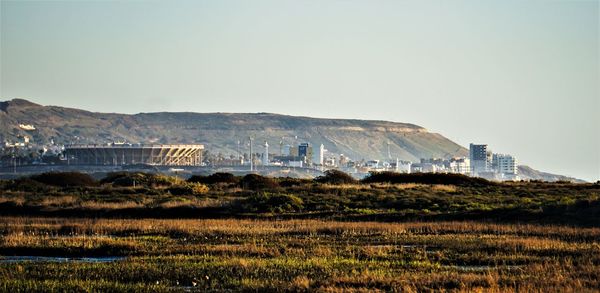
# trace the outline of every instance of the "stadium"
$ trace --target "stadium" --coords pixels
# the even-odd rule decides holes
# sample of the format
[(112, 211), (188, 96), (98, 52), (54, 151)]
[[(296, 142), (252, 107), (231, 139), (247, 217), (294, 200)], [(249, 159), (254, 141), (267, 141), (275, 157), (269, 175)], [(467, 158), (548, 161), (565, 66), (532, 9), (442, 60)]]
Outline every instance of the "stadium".
[(122, 144), (112, 144), (108, 145), (69, 145), (65, 147), (65, 154), (68, 164), (81, 165), (133, 165), (140, 164), (164, 166), (199, 166), (202, 162), (202, 153), (204, 146), (200, 144), (162, 145)]

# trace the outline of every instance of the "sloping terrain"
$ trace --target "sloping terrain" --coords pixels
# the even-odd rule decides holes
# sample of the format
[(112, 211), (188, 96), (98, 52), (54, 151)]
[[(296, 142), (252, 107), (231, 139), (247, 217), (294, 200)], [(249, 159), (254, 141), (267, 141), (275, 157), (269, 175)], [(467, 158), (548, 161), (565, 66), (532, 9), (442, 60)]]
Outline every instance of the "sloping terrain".
[(541, 180), (550, 182), (559, 181), (565, 181), (582, 183), (586, 181), (562, 175), (553, 174), (536, 170), (528, 166), (520, 165), (518, 168), (519, 175), (521, 179), (530, 180), (528, 179)]
[[(468, 156), (468, 150), (439, 134), (429, 132), (424, 128), (413, 124), (382, 121), (347, 119), (328, 119), (292, 116), (264, 113), (194, 113), (190, 112), (172, 113), (167, 112), (151, 113), (141, 113), (133, 115), (110, 113), (98, 113), (77, 109), (53, 106), (44, 106), (21, 99), (0, 102), (0, 142), (9, 141), (13, 142), (25, 135), (37, 143), (47, 143), (52, 139), (58, 144), (85, 143), (101, 144), (119, 141), (134, 143), (203, 143), (207, 150), (214, 154), (232, 155), (237, 153), (239, 144), (239, 153), (249, 153), (248, 137), (254, 137), (254, 152), (261, 152), (265, 141), (270, 144), (270, 153), (279, 154), (284, 145), (296, 145), (303, 142), (311, 142), (316, 149), (322, 142), (328, 151), (337, 154), (343, 154), (355, 160), (381, 159), (398, 158), (402, 160), (419, 161), (420, 158), (464, 156)], [(576, 181), (577, 179), (538, 171), (527, 166), (518, 166), (522, 179), (539, 179), (547, 181)], [(18, 125), (33, 125), (36, 130), (27, 130)]]
[[(309, 142), (316, 146), (322, 144), (332, 153), (343, 154), (355, 160), (366, 159), (385, 159), (389, 157), (405, 160), (417, 161), (421, 158), (461, 156), (468, 154), (466, 149), (437, 133), (431, 133), (419, 126), (406, 123), (343, 119), (322, 119), (262, 113), (154, 113), (143, 113), (132, 115), (108, 113), (98, 113), (75, 109), (52, 106), (42, 106), (19, 98), (0, 103), (0, 139), (4, 141), (16, 141), (19, 135), (29, 135), (35, 142), (44, 143), (52, 139), (57, 143), (107, 143), (115, 141), (125, 141), (133, 143), (203, 143), (211, 153), (235, 154), (240, 140), (240, 152), (248, 152), (248, 137), (252, 136), (255, 141), (255, 149), (260, 152), (265, 140), (271, 145), (270, 152), (278, 154), (282, 145), (296, 145), (302, 142)], [(29, 124), (35, 126), (35, 130), (23, 130), (18, 124)]]

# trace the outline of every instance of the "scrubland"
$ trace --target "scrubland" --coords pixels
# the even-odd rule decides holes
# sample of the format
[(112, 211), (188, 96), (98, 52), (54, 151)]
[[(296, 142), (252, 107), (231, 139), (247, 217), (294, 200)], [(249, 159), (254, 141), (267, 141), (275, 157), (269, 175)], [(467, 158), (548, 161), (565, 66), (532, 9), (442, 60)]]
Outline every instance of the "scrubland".
[[(123, 173), (102, 181), (84, 180), (84, 185), (72, 180), (65, 186), (53, 175), (53, 181), (42, 182), (31, 178), (0, 182), (0, 291), (28, 292), (35, 291), (261, 291), (392, 291), (421, 292), (425, 291), (504, 292), (514, 291), (571, 292), (600, 291), (600, 228), (598, 206), (600, 186), (593, 184), (526, 182), (496, 183), (465, 178), (410, 178), (386, 177), (378, 182), (357, 181), (333, 173), (316, 180), (276, 179), (253, 176), (246, 178), (226, 175), (193, 177), (186, 181), (157, 175)], [(63, 261), (54, 261), (50, 258), (19, 260), (23, 256), (58, 257)], [(108, 261), (88, 261), (84, 258), (100, 258)]]

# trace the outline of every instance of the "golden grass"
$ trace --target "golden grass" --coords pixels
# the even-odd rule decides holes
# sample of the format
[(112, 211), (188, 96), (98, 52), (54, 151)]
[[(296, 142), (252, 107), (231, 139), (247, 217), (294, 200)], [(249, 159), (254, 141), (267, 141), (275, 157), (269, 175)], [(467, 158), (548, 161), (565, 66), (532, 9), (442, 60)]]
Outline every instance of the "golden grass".
[(0, 245), (7, 248), (14, 247), (46, 248), (48, 247), (52, 248), (55, 247), (68, 248), (77, 247), (75, 248), (91, 249), (109, 245), (114, 246), (128, 247), (132, 251), (136, 249), (138, 245), (133, 239), (119, 238), (114, 239), (105, 237), (91, 236), (63, 237), (57, 237), (46, 235), (32, 235), (10, 234), (0, 238)]
[(159, 206), (163, 208), (168, 208), (189, 207), (199, 208), (210, 207), (217, 207), (223, 205), (223, 201), (218, 199), (204, 198), (200, 199), (195, 197), (185, 198), (181, 200), (174, 200), (161, 203)]
[(63, 207), (67, 206), (71, 206), (78, 202), (79, 201), (78, 197), (70, 195), (64, 195), (66, 196), (61, 196), (49, 197), (51, 196), (44, 197), (40, 203), (40, 205), (46, 206)]
[(435, 191), (450, 192), (455, 192), (458, 190), (456, 186), (452, 185), (443, 185), (437, 184), (439, 185), (432, 185), (432, 189)]
[[(253, 220), (231, 219), (216, 220), (90, 219), (0, 217), (0, 249), (7, 251), (25, 251), (29, 249), (43, 252), (50, 247), (57, 253), (77, 252), (83, 254), (90, 251), (129, 256), (127, 262), (105, 266), (121, 267), (125, 275), (138, 278), (128, 270), (152, 275), (153, 282), (160, 278), (160, 284), (186, 278), (188, 283), (198, 278), (207, 290), (225, 281), (250, 291), (273, 290), (337, 292), (341, 291), (370, 292), (380, 290), (414, 292), (449, 290), (459, 292), (505, 292), (514, 290), (535, 291), (541, 288), (570, 292), (586, 291), (599, 285), (597, 279), (600, 256), (600, 229), (547, 225), (500, 224), (456, 221), (428, 223), (418, 222), (397, 223), (324, 221), (320, 220)], [(59, 269), (94, 270), (98, 278), (107, 278), (111, 271), (90, 266), (65, 265)], [(16, 278), (29, 277), (28, 272), (5, 269), (4, 274)], [(43, 271), (38, 271), (39, 276), (50, 277)], [(170, 278), (162, 278), (160, 274), (170, 274)], [(48, 268), (57, 268), (49, 263)]]
[(583, 228), (566, 226), (550, 225), (518, 224), (505, 224), (453, 221), (429, 223), (423, 222), (388, 223), (376, 222), (345, 222), (309, 219), (305, 220), (266, 220), (244, 219), (100, 219), (80, 218), (0, 217), (0, 230), (4, 235), (16, 231), (57, 230), (65, 227), (69, 230), (81, 234), (92, 234), (103, 233), (112, 234), (127, 231), (136, 231), (140, 233), (178, 232), (191, 234), (195, 233), (206, 234), (241, 235), (261, 235), (293, 233), (303, 235), (318, 234), (347, 235), (384, 234), (388, 235), (411, 234), (417, 235), (421, 234), (438, 236), (446, 234), (450, 237), (455, 234), (460, 234), (534, 236), (554, 238), (595, 238), (600, 239), (600, 228)]
[(428, 186), (424, 184), (410, 183), (374, 183), (369, 185), (375, 188), (386, 189), (397, 189), (397, 190), (414, 189)]
[(115, 209), (141, 208), (145, 206), (143, 203), (139, 203), (134, 201), (116, 202), (112, 202), (90, 201), (84, 201), (79, 204), (79, 207), (86, 209), (92, 210)]
[(357, 183), (355, 184), (345, 183), (347, 184), (330, 184), (326, 183), (328, 184), (322, 184), (318, 186), (320, 189), (327, 190), (370, 190), (372, 186)]
[(415, 183), (383, 183), (361, 184), (358, 183), (354, 184), (350, 184), (323, 184), (319, 185), (319, 188), (327, 190), (360, 190), (383, 189), (392, 189), (401, 190), (423, 188), (433, 188), (434, 190), (445, 191), (456, 191), (456, 186), (450, 185), (431, 185)]
[(18, 196), (6, 197), (2, 196), (1, 198), (0, 196), (0, 204), (5, 203), (13, 203), (17, 206), (22, 206), (27, 202), (24, 196)]

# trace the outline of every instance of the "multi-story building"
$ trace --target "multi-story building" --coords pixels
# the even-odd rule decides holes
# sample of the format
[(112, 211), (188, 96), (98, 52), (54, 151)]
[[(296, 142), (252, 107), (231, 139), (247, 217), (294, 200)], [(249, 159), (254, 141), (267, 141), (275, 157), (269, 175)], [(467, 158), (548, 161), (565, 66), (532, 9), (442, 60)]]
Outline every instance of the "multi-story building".
[(481, 173), (489, 172), (489, 156), (487, 148), (487, 144), (475, 144), (471, 143), (469, 150), (470, 150), (469, 155), (471, 171), (472, 175), (476, 176)]
[(398, 159), (396, 159), (395, 165), (392, 166), (394, 167), (396, 172), (405, 173), (411, 173), (411, 167), (412, 163), (409, 161), (402, 161)]
[(316, 159), (315, 163), (319, 165), (324, 165), (324, 158), (326, 150), (323, 144), (321, 144), (318, 150), (317, 158)]
[(269, 164), (269, 146), (267, 141), (265, 141), (264, 146), (264, 152), (262, 158), (262, 162), (264, 166), (268, 166)]
[(449, 160), (448, 166), (449, 172), (454, 173), (469, 175), (471, 171), (470, 159), (462, 157), (463, 158), (453, 158)]
[(305, 163), (310, 163), (312, 160), (313, 156), (313, 152), (312, 147), (310, 144), (311, 143), (301, 143), (298, 147), (298, 156), (303, 157)]
[(336, 158), (334, 157), (328, 157), (324, 159), (323, 160), (323, 165), (329, 167), (335, 167), (336, 165)]
[(504, 178), (509, 179), (516, 179), (514, 178), (518, 173), (518, 166), (516, 158), (514, 156), (507, 154), (493, 154), (492, 164), (494, 171), (500, 175)]
[(371, 160), (366, 162), (365, 167), (372, 169), (376, 169), (380, 168), (380, 164), (379, 166), (380, 161), (378, 160)]

